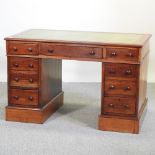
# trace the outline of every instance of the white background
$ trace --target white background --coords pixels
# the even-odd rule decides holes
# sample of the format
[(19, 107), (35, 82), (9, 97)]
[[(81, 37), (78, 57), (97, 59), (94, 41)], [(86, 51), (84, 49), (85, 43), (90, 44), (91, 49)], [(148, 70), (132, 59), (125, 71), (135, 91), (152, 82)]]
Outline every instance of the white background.
[[(151, 39), (150, 50), (150, 56), (148, 80), (150, 82), (155, 82), (155, 16), (155, 0), (0, 0), (0, 81), (7, 81), (6, 67), (5, 44), (3, 38), (10, 35), (14, 34), (27, 29), (36, 28), (50, 29), (71, 30), (97, 31), (114, 32), (121, 32), (144, 33), (149, 33), (153, 35)], [(101, 63), (90, 62), (72, 61), (63, 61), (63, 81), (78, 82), (97, 82), (101, 80)]]

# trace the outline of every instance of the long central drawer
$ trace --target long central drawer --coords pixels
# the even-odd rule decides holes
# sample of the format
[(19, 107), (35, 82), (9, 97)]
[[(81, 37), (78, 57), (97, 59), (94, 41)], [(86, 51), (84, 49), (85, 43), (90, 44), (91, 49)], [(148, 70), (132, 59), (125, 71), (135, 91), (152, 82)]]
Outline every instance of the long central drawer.
[(40, 46), (40, 52), (39, 52), (41, 55), (54, 56), (68, 57), (83, 58), (88, 58), (101, 59), (103, 54), (102, 53), (102, 48), (96, 47), (81, 46), (73, 45), (53, 44), (55, 43), (41, 43)]

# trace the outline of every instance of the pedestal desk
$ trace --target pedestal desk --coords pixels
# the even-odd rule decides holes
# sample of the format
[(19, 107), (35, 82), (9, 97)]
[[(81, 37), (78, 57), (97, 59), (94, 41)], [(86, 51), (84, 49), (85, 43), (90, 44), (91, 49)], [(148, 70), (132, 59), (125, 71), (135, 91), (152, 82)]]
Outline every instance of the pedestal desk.
[(146, 93), (148, 60), (149, 48), (149, 38), (152, 36), (148, 34), (132, 34), (114, 33), (92, 32), (68, 31), (40, 30), (34, 29), (36, 30), (30, 30), (5, 38), (7, 51), (8, 73), (8, 105), (6, 108), (6, 121), (12, 121), (38, 123), (42, 123), (63, 104), (62, 77), (62, 59), (88, 61), (96, 61), (102, 63), (101, 101), (101, 112), (99, 116), (98, 127), (102, 130), (123, 132), (138, 133), (146, 111), (147, 101)]

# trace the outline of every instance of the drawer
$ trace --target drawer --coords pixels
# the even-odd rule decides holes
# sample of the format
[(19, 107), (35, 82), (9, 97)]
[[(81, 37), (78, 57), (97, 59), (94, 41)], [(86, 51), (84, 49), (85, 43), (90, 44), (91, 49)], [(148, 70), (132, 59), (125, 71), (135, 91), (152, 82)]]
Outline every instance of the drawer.
[(10, 70), (9, 75), (9, 83), (11, 87), (16, 87), (31, 88), (38, 88), (38, 75), (35, 73), (31, 71), (18, 71)]
[(13, 105), (23, 105), (34, 106), (38, 105), (38, 91), (36, 90), (30, 90), (14, 89), (10, 89), (9, 94), (9, 103)]
[(92, 58), (101, 59), (103, 54), (102, 53), (102, 48), (96, 47), (77, 46), (71, 45), (73, 46), (69, 45), (60, 45), (48, 43), (43, 43), (41, 44), (40, 45), (40, 53), (41, 55), (56, 56), (68, 57), (81, 58)]
[(106, 50), (106, 58), (110, 60), (121, 60), (134, 61), (138, 61), (139, 59), (139, 52), (138, 48), (130, 48), (114, 47), (107, 47)]
[(110, 97), (104, 97), (104, 103), (102, 111), (106, 114), (119, 114), (134, 115), (136, 112), (136, 105), (135, 107), (136, 103), (135, 100), (132, 98), (126, 98)]
[(38, 44), (36, 43), (23, 42), (11, 41), (13, 42), (9, 42), (8, 45), (8, 49), (7, 53), (9, 54), (16, 55), (38, 55)]
[(134, 96), (136, 93), (136, 85), (135, 81), (123, 80), (122, 80), (109, 79), (105, 80), (105, 96)]
[(9, 69), (17, 70), (28, 71), (38, 71), (39, 60), (38, 59), (30, 58), (13, 57), (8, 57), (8, 65)]
[(105, 76), (108, 77), (121, 77), (132, 78), (136, 78), (138, 74), (138, 65), (122, 64), (110, 63), (106, 63), (105, 66)]

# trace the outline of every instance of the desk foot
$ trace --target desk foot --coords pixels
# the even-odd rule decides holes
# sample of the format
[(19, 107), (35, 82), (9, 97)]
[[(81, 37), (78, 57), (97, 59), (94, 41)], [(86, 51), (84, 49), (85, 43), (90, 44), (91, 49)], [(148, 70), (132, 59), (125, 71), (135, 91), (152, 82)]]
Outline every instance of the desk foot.
[(145, 115), (147, 110), (147, 98), (144, 103), (139, 112), (139, 116), (138, 119), (130, 118), (122, 118), (111, 116), (100, 115), (99, 118), (99, 129), (102, 130), (107, 131), (124, 132), (138, 134), (140, 129)]
[(50, 101), (50, 102), (40, 109), (38, 108), (29, 108), (15, 107), (7, 106), (6, 109), (6, 120), (9, 121), (23, 122), (30, 123), (36, 123), (41, 124), (47, 120), (61, 105), (62, 107), (63, 101), (63, 92), (60, 93)]

